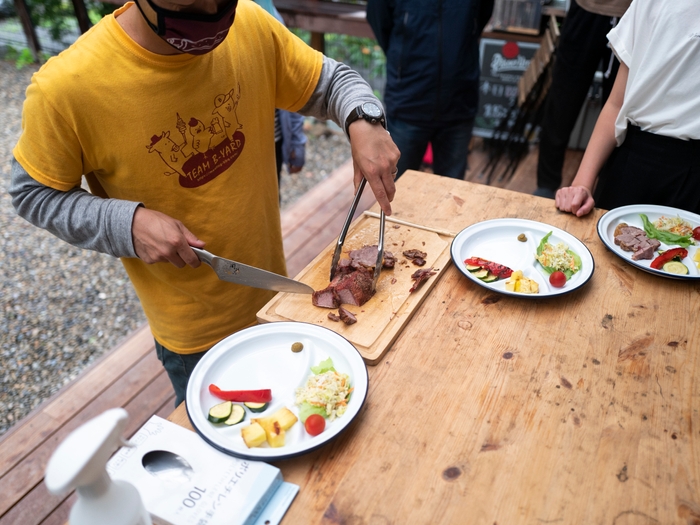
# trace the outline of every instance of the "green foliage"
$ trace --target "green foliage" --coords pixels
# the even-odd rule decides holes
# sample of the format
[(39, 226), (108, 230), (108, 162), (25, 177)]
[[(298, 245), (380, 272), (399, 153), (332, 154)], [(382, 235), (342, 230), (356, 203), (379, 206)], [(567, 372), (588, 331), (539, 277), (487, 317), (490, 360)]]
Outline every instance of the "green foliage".
[[(37, 26), (44, 27), (48, 29), (51, 36), (54, 40), (60, 41), (70, 29), (76, 27), (76, 17), (73, 5), (70, 0), (26, 0), (33, 23)], [(96, 22), (105, 15), (114, 11), (118, 7), (111, 4), (106, 4), (97, 0), (85, 0), (85, 4), (92, 22)]]
[(310, 45), (311, 39), (311, 34), (309, 31), (296, 28), (289, 28), (289, 29), (292, 33), (298, 37), (308, 45)]
[(9, 47), (6, 53), (5, 57), (9, 60), (14, 61), (17, 69), (20, 69), (35, 62), (32, 54), (28, 48), (24, 48), (20, 50), (18, 50), (12, 47)]
[[(15, 62), (17, 69), (21, 69), (26, 66), (34, 64), (34, 58), (29, 48), (23, 48), (19, 50), (11, 46), (8, 46), (3, 58)], [(46, 53), (42, 53), (40, 59), (44, 63), (51, 56)]]
[(360, 68), (369, 71), (372, 76), (382, 76), (385, 65), (385, 59), (383, 51), (374, 39), (353, 36), (341, 34), (325, 34), (326, 55), (334, 59), (347, 64), (354, 68)]
[[(385, 74), (386, 59), (382, 50), (375, 39), (358, 37), (341, 34), (324, 34), (325, 54), (332, 59), (342, 62), (357, 70), (371, 83), (371, 78), (383, 78)], [(311, 41), (311, 32), (295, 28), (289, 28), (293, 33), (309, 45)], [(379, 91), (375, 89), (375, 94), (380, 98)]]

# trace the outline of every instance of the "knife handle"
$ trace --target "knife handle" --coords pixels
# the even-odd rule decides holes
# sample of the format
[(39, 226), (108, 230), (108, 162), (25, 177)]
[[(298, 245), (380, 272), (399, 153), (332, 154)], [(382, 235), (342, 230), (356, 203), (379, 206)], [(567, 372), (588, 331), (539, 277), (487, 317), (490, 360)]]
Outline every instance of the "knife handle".
[(205, 250), (190, 246), (190, 247), (197, 255), (201, 261), (209, 265), (209, 266), (213, 267), (213, 261), (214, 255), (211, 253)]

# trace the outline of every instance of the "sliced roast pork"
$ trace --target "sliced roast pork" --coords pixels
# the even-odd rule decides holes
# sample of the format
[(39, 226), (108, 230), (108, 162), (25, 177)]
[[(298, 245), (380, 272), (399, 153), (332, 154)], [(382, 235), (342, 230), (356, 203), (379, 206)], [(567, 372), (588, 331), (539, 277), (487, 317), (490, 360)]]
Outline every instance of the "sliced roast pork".
[(414, 265), (421, 266), (425, 266), (426, 262), (427, 253), (416, 249), (411, 249), (409, 250), (403, 251), (403, 255), (407, 258), (411, 260)]
[(331, 282), (327, 288), (314, 292), (312, 296), (312, 304), (318, 307), (336, 309), (342, 304), (349, 304), (357, 306), (361, 306), (376, 293), (372, 290), (373, 280), (373, 273), (367, 269), (363, 267), (347, 273), (340, 272)]
[(340, 320), (341, 320), (347, 325), (353, 324), (357, 322), (357, 318), (353, 313), (346, 309), (341, 306), (338, 311)]
[(312, 295), (312, 304), (318, 307), (334, 309), (340, 307), (340, 298), (332, 285), (330, 285), (326, 288), (318, 291), (314, 291)]
[[(374, 267), (376, 263), (378, 246), (374, 245), (369, 246), (365, 245), (361, 249), (349, 251), (349, 258), (340, 259), (336, 268), (335, 276), (327, 288), (314, 292), (312, 302), (315, 306), (336, 309), (342, 304), (349, 304), (357, 306), (361, 306), (374, 295), (373, 285)], [(392, 253), (385, 250), (383, 256), (383, 268), (393, 268), (396, 260)]]
[(432, 267), (429, 268), (416, 270), (410, 277), (415, 281), (409, 291), (411, 293), (417, 290), (419, 286), (431, 276), (436, 274)]
[(340, 278), (333, 286), (340, 299), (340, 304), (349, 304), (357, 306), (361, 306), (369, 300), (373, 296), (375, 292), (372, 288), (373, 284), (373, 274), (370, 270), (362, 268), (346, 275), (342, 275)]
[(621, 223), (616, 228), (614, 232), (614, 240), (615, 244), (620, 246), (622, 250), (633, 252), (632, 260), (653, 259), (655, 251), (659, 248), (660, 244), (658, 240), (648, 238), (645, 231), (637, 227), (629, 226), (625, 223)]
[[(351, 265), (356, 268), (360, 266), (373, 269), (376, 265), (378, 246), (376, 245), (366, 245), (357, 250), (351, 250), (348, 254), (350, 258), (349, 260)], [(393, 268), (395, 264), (395, 258), (391, 251), (384, 250), (382, 268)]]

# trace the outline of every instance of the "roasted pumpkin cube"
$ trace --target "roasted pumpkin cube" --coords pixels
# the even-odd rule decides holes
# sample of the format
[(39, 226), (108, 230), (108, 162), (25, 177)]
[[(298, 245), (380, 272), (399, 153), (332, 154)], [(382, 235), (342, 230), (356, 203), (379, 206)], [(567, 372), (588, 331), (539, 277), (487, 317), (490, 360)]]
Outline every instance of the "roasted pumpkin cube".
[(263, 421), (277, 421), (279, 425), (283, 430), (287, 430), (293, 426), (298, 420), (297, 416), (287, 408), (283, 407), (271, 415), (263, 418), (253, 418), (252, 421), (254, 422), (258, 422), (264, 426)]
[(269, 417), (278, 421), (282, 429), (287, 430), (293, 426), (299, 419), (287, 408), (283, 407)]
[(277, 420), (271, 417), (258, 419), (257, 418), (256, 423), (263, 428), (265, 433), (268, 444), (272, 447), (275, 448), (284, 446), (286, 433)]
[(241, 429), (241, 435), (247, 447), (250, 448), (257, 447), (261, 445), (267, 440), (267, 436), (265, 430), (258, 422), (254, 422), (249, 426)]

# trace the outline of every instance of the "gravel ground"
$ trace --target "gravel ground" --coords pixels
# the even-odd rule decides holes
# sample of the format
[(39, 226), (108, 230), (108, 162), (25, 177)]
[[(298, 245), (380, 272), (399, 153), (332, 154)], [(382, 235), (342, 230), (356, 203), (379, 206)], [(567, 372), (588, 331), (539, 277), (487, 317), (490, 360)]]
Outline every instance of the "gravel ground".
[[(3, 239), (0, 254), (0, 362), (0, 436), (40, 404), (81, 373), (83, 369), (110, 349), (145, 321), (140, 304), (119, 261), (109, 256), (76, 248), (33, 226), (17, 216), (6, 191), (9, 181), (11, 152), (20, 134), (22, 104), (25, 89), (37, 67), (31, 66), (18, 70), (12, 62), (0, 60), (0, 176), (2, 187), (0, 194), (0, 235)], [(350, 157), (350, 148), (343, 134), (317, 123), (307, 129), (306, 165), (300, 173), (291, 175), (283, 171), (281, 189), (282, 209), (288, 206)]]

